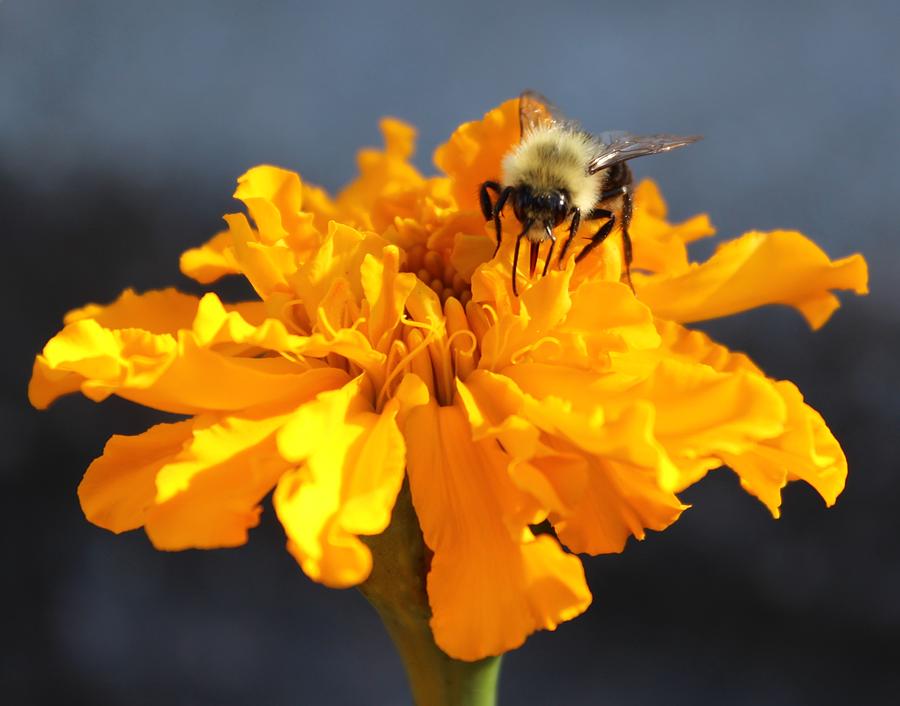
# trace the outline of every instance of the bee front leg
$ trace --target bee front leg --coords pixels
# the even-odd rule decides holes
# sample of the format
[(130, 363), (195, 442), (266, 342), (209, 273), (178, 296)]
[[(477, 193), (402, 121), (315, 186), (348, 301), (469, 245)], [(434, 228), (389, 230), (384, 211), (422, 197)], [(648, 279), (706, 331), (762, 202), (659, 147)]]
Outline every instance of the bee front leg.
[(520, 247), (522, 239), (525, 237), (533, 224), (533, 220), (526, 222), (523, 229), (517, 237), (514, 251), (512, 267), (512, 288), (514, 296), (518, 296), (517, 285), (517, 264), (519, 256)]
[[(500, 220), (500, 215), (509, 197), (513, 191), (513, 187), (509, 187), (503, 188), (498, 182), (492, 181), (487, 181), (481, 184), (479, 191), (479, 199), (481, 210), (486, 220), (494, 220), (496, 235), (496, 245), (494, 254), (495, 256), (501, 244), (502, 228)], [(498, 197), (496, 202), (492, 202), (490, 191), (493, 191)]]
[(493, 214), (496, 236), (496, 246), (492, 257), (496, 255), (500, 248), (502, 236), (502, 229), (500, 217), (502, 210), (510, 196), (514, 192), (514, 188), (510, 186), (503, 189), (494, 205)]
[(577, 208), (573, 208), (568, 237), (563, 245), (559, 258), (559, 264), (561, 268), (563, 267), (566, 254), (575, 236), (580, 225), (581, 217), (581, 209)]
[(623, 243), (623, 256), (625, 268), (624, 276), (626, 282), (633, 292), (635, 291), (631, 278), (630, 270), (633, 257), (632, 243), (629, 232), (629, 227), (633, 211), (633, 194), (629, 188), (624, 194), (622, 212), (622, 223), (621, 228)]
[(497, 195), (501, 194), (502, 189), (501, 185), (494, 181), (486, 181), (480, 185), (479, 194), (479, 199), (482, 212), (486, 221), (491, 220), (493, 216), (494, 206), (489, 192), (492, 191)]
[(575, 260), (576, 264), (583, 260), (591, 251), (604, 242), (611, 232), (615, 224), (616, 219), (614, 213), (608, 210), (595, 208), (591, 212), (587, 219), (594, 220), (604, 218), (608, 219), (598, 230), (587, 245), (576, 255)]

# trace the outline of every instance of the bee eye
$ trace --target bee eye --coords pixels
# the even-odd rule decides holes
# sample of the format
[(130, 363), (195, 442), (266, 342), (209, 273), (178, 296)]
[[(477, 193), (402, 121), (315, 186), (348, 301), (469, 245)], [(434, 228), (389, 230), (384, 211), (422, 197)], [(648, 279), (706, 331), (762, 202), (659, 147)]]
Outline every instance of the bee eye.
[(563, 222), (568, 214), (569, 208), (568, 199), (565, 193), (560, 192), (556, 194), (556, 198), (552, 208), (555, 224), (558, 225)]

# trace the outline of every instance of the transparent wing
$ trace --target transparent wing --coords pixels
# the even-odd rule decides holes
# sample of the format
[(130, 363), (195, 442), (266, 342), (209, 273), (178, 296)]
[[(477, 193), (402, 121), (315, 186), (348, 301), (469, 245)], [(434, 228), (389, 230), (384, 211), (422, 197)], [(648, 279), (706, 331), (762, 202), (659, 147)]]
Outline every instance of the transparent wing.
[(588, 172), (592, 174), (618, 163), (638, 157), (670, 151), (682, 147), (700, 140), (702, 136), (680, 136), (668, 134), (657, 134), (640, 136), (625, 132), (606, 132), (596, 136), (599, 143), (599, 150), (588, 166)]
[(520, 94), (519, 103), (520, 136), (523, 136), (536, 128), (564, 124), (568, 122), (554, 105), (542, 95), (535, 91), (527, 90)]

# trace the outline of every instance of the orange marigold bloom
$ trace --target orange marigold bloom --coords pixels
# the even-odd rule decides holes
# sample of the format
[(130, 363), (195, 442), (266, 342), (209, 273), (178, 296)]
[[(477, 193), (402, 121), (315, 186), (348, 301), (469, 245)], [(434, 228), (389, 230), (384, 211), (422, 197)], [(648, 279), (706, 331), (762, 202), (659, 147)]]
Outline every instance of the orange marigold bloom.
[[(551, 629), (583, 612), (591, 601), (578, 553), (620, 552), (628, 539), (670, 526), (685, 508), (676, 494), (714, 468), (729, 465), (746, 488), (778, 516), (781, 489), (789, 480), (804, 479), (831, 505), (843, 488), (847, 470), (843, 452), (823, 421), (791, 382), (771, 380), (748, 359), (681, 325), (772, 303), (792, 305), (819, 328), (839, 304), (831, 290), (866, 291), (867, 265), (859, 254), (835, 262), (797, 231), (752, 232), (724, 244), (703, 264), (688, 261), (687, 244), (714, 232), (705, 215), (671, 225), (657, 187), (646, 181), (637, 190), (633, 227), (635, 292), (620, 282), (622, 256), (617, 238), (610, 238), (589, 258), (531, 282), (517, 298), (511, 291), (511, 240), (492, 259), (494, 240), (478, 209), (477, 185), (499, 174), (500, 159), (520, 137), (514, 99), (460, 127), (434, 157), (444, 176), (424, 177), (410, 164), (415, 131), (395, 119), (382, 121), (386, 149), (361, 152), (359, 177), (334, 199), (288, 170), (260, 165), (240, 177), (235, 195), (248, 212), (226, 215), (227, 229), (181, 257), (182, 272), (205, 285), (228, 273), (246, 276), (260, 299), (229, 306), (211, 292), (198, 299), (169, 289), (139, 295), (129, 290), (108, 306), (91, 305), (71, 312), (36, 360), (28, 395), (42, 409), (62, 394), (78, 391), (98, 402), (113, 394), (188, 419), (155, 426), (139, 436), (113, 436), (85, 475), (78, 494), (88, 520), (117, 533), (143, 526), (157, 549), (239, 546), (258, 522), (261, 500), (274, 488), (274, 507), (288, 537), (288, 548), (310, 578), (336, 588), (361, 584), (372, 570), (372, 552), (359, 537), (384, 532), (405, 477), (431, 559), (427, 585), (435, 641), (448, 655), (470, 661), (516, 648), (536, 629)], [(556, 536), (533, 530), (548, 520)]]

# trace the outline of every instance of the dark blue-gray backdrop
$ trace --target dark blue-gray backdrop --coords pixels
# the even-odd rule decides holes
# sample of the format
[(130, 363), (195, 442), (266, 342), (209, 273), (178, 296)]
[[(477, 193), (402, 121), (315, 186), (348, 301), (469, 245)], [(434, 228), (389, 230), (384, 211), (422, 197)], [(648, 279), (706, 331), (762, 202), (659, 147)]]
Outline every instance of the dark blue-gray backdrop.
[(755, 228), (795, 227), (815, 238), (834, 257), (862, 250), (870, 260), (872, 296), (846, 302), (825, 330), (812, 334), (796, 313), (774, 308), (707, 325), (720, 339), (753, 355), (773, 376), (795, 379), (841, 440), (852, 464), (848, 489), (829, 511), (806, 486), (787, 489), (783, 519), (776, 522), (722, 470), (685, 495), (695, 505), (673, 529), (586, 564), (596, 602), (585, 617), (534, 638), (505, 660), (501, 698), (504, 704), (888, 704), (900, 690), (900, 520), (897, 452), (900, 321), (898, 224), (900, 220), (900, 3), (882, 2), (506, 2), (261, 2), (222, 0), (163, 2), (0, 0), (0, 226), (3, 232), (3, 452), (0, 464), (0, 545), (2, 549), (0, 702), (11, 704), (261, 704), (408, 704), (402, 669), (373, 612), (356, 592), (326, 590), (306, 580), (286, 551), (270, 509), (246, 548), (216, 552), (156, 553), (140, 532), (117, 538), (84, 522), (74, 493), (81, 474), (111, 433), (141, 432), (155, 416), (123, 403), (66, 399), (44, 414), (27, 408), (24, 393), (33, 355), (57, 329), (63, 312), (85, 301), (110, 301), (127, 285), (143, 289), (183, 283), (176, 256), (218, 229), (237, 175), (253, 164), (274, 161), (332, 189), (351, 176), (357, 147), (376, 143), (378, 116), (394, 114), (420, 126), (420, 165), (429, 167), (431, 150), (456, 126), (529, 86), (544, 91), (588, 128), (705, 133), (702, 144), (635, 166), (660, 182), (676, 219), (707, 210), (724, 237)]

